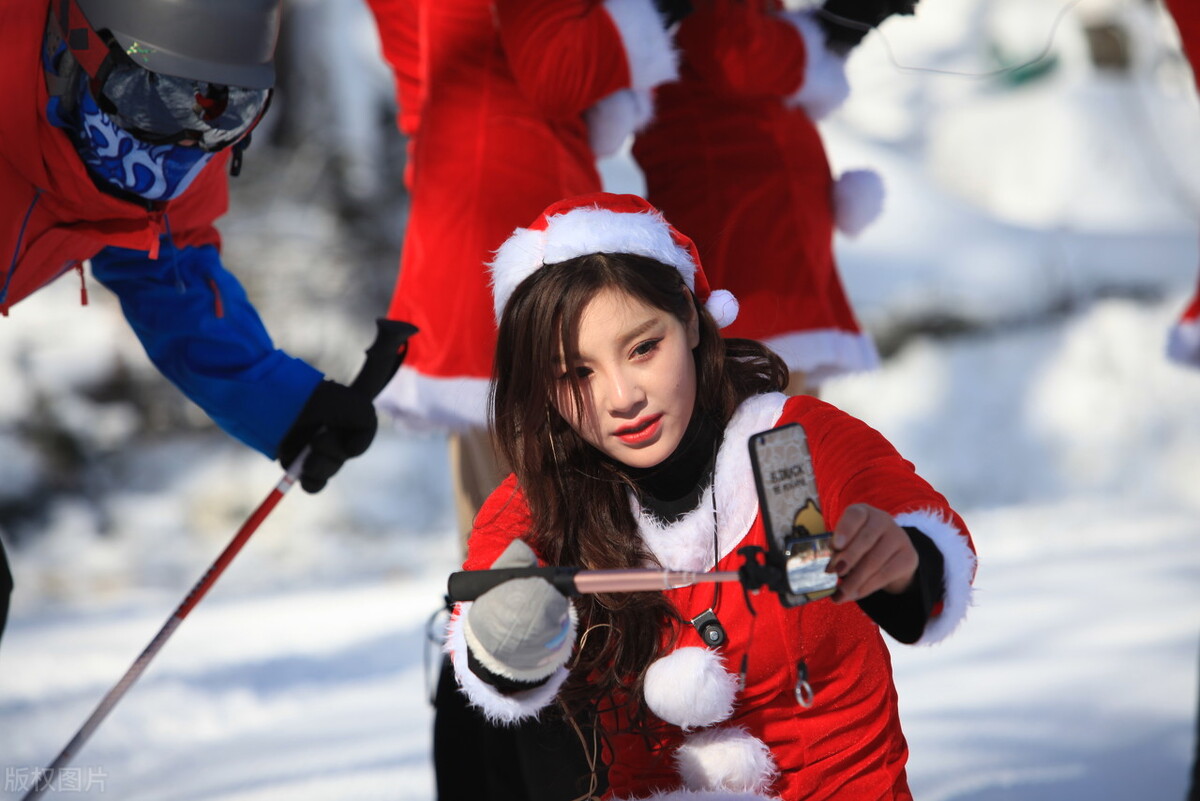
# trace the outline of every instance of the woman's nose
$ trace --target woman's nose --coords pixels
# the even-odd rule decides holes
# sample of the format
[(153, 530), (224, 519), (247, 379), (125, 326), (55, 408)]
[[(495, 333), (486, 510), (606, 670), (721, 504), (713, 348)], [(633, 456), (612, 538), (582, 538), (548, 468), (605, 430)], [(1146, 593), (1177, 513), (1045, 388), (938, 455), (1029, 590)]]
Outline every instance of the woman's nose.
[(636, 410), (645, 399), (645, 393), (637, 376), (620, 370), (610, 373), (608, 397), (610, 411), (618, 414)]

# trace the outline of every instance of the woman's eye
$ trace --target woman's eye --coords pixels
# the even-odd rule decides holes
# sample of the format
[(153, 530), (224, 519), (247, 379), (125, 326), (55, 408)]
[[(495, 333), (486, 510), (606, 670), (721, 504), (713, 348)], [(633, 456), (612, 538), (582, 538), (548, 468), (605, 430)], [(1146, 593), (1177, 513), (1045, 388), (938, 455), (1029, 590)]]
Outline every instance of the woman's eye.
[(652, 339), (641, 343), (637, 346), (635, 348), (633, 352), (635, 356), (643, 356), (648, 354), (655, 350), (661, 341), (661, 339)]
[(567, 381), (572, 379), (581, 380), (586, 378), (592, 373), (592, 369), (584, 366), (580, 366), (569, 369), (557, 377), (562, 381)]

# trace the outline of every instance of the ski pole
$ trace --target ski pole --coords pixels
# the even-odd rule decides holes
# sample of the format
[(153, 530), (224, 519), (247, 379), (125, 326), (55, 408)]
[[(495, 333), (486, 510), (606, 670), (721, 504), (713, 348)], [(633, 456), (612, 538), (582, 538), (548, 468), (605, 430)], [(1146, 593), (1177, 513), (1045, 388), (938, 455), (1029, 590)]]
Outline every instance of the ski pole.
[[(35, 801), (50, 787), (57, 772), (67, 766), (110, 712), (145, 670), (151, 661), (191, 611), (204, 597), (259, 526), (296, 482), (309, 450), (307, 446), (292, 462), (281, 479), (241, 526), (233, 538), (122, 677), (103, 698), (92, 713), (52, 763), (38, 774), (23, 801)], [(349, 387), (372, 398), (380, 392), (394, 374), (403, 359), (408, 339), (418, 330), (409, 323), (380, 318), (376, 320), (377, 328), (375, 340), (367, 350), (364, 364)]]

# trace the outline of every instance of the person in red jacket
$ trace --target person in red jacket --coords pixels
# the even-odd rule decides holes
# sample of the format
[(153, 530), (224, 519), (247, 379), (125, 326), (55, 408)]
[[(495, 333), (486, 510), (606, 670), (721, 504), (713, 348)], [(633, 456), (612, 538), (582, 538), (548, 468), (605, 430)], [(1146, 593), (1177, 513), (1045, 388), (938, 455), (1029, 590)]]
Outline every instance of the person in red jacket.
[[(308, 492), (318, 491), (347, 458), (363, 453), (375, 435), (376, 417), (371, 400), (323, 377), (317, 369), (276, 349), (240, 284), (222, 265), (214, 220), (227, 210), (227, 168), (236, 171), (250, 133), (265, 112), (274, 80), (273, 54), (278, 31), (280, 0), (25, 0), (0, 4), (0, 27), (7, 43), (0, 56), (5, 92), (4, 113), (0, 115), (0, 315), (17, 315), (20, 301), (70, 271), (82, 276), (89, 260), (93, 276), (119, 297), (123, 313), (156, 367), (230, 435), (289, 466), (307, 444), (313, 448), (303, 464), (301, 483)], [(0, 625), (2, 629), (11, 582), (0, 588)], [(9, 575), (0, 549), (0, 576)]]
[[(498, 332), (492, 426), (513, 472), (485, 503), (469, 541), (468, 570), (540, 564), (598, 569), (662, 568), (683, 571), (738, 571), (745, 546), (767, 547), (747, 443), (752, 434), (795, 422), (806, 432), (822, 515), (831, 523), (837, 589), (830, 597), (787, 608), (769, 594), (748, 604), (741, 591), (704, 583), (650, 593), (565, 596), (539, 576), (506, 581), (457, 606), (447, 645), (463, 692), (493, 720), (513, 725), (555, 702), (574, 717), (598, 719), (610, 798), (693, 798), (867, 801), (911, 798), (904, 773), (907, 754), (883, 631), (901, 642), (937, 643), (957, 628), (969, 606), (976, 555), (964, 521), (877, 431), (812, 396), (785, 396), (787, 369), (781, 359), (758, 341), (722, 338), (719, 327), (736, 319), (737, 303), (727, 291), (710, 289), (693, 244), (640, 197), (599, 193), (558, 202), (501, 246), (492, 265)], [(699, 620), (716, 621), (724, 636), (702, 639)]]
[[(1169, 331), (1166, 351), (1169, 358), (1176, 363), (1188, 367), (1200, 368), (1200, 283), (1196, 291)], [(1200, 5), (1182, 0), (1165, 0), (1165, 5), (1175, 23), (1180, 36), (1183, 52), (1191, 66), (1198, 90), (1200, 90)], [(1200, 749), (1198, 749), (1197, 765), (1194, 782), (1195, 788), (1189, 798), (1193, 801), (1200, 799)]]
[(728, 335), (762, 340), (785, 360), (792, 375), (789, 392), (816, 391), (828, 377), (876, 368), (879, 359), (872, 339), (862, 331), (840, 280), (834, 253), (834, 230), (856, 236), (882, 211), (883, 184), (873, 170), (848, 170), (834, 180), (817, 122), (835, 109), (850, 92), (844, 72), (846, 53), (874, 26), (895, 11), (910, 11), (915, 0), (828, 0), (820, 10), (784, 11), (781, 0), (694, 0), (694, 11), (681, 22), (674, 37), (681, 52), (680, 79), (659, 89), (654, 120), (636, 139), (633, 153), (646, 178), (647, 198), (678, 226), (693, 235), (712, 279), (737, 295), (744, 310)]

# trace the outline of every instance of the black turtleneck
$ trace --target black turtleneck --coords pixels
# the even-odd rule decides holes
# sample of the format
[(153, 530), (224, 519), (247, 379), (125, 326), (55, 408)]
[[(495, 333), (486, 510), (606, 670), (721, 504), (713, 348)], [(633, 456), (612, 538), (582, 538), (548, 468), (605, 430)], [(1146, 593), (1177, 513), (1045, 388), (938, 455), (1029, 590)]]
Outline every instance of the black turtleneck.
[(667, 524), (676, 522), (698, 505), (705, 489), (710, 483), (716, 456), (723, 432), (723, 426), (697, 408), (675, 451), (662, 462), (650, 468), (636, 468), (623, 466), (623, 470), (636, 485), (641, 505)]

